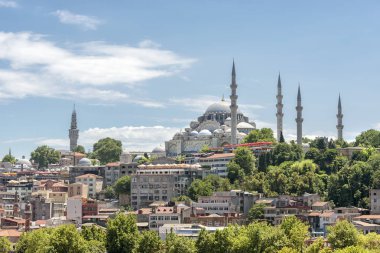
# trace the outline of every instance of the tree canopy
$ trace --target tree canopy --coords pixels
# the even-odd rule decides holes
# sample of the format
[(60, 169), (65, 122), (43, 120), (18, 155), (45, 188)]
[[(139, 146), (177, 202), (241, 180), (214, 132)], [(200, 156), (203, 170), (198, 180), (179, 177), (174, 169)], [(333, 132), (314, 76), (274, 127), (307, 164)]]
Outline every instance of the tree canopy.
[(379, 146), (380, 148), (380, 131), (374, 129), (370, 129), (368, 130), (363, 132), (355, 138), (355, 146), (360, 146), (369, 147), (369, 146), (378, 148)]
[(8, 154), (4, 156), (2, 160), (2, 162), (8, 162), (14, 164), (16, 162), (16, 158), (10, 154)]
[(274, 137), (273, 130), (269, 128), (263, 128), (261, 129), (257, 129), (253, 130), (243, 139), (243, 143), (266, 142), (276, 142), (276, 140)]
[(100, 161), (101, 164), (106, 164), (110, 162), (114, 162), (119, 161), (121, 153), (122, 153), (122, 145), (121, 141), (117, 140), (108, 137), (106, 138), (101, 139), (93, 145), (93, 151), (92, 156)]
[(131, 178), (128, 176), (122, 176), (124, 177), (120, 177), (115, 183), (113, 187), (115, 192), (117, 195), (124, 194), (130, 194), (131, 182)]
[(38, 164), (38, 168), (47, 168), (49, 163), (50, 164), (55, 164), (59, 162), (60, 157), (60, 153), (54, 149), (46, 145), (44, 145), (36, 148), (31, 154), (31, 160)]
[(73, 151), (76, 152), (84, 154), (86, 153), (85, 150), (85, 148), (81, 145), (77, 145), (79, 146), (75, 147)]

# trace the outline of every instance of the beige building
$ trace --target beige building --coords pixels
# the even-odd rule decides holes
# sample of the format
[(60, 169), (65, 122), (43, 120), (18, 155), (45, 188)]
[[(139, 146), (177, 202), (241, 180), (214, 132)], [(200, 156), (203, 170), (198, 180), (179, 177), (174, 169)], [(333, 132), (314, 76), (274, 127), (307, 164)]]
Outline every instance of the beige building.
[(52, 202), (57, 203), (66, 203), (67, 201), (68, 196), (67, 192), (50, 192), (49, 195), (49, 200), (50, 198)]
[(370, 192), (370, 197), (369, 195), (370, 201), (370, 206), (371, 214), (380, 214), (380, 189), (371, 189)]
[(88, 197), (92, 198), (96, 198), (96, 194), (100, 192), (102, 190), (103, 184), (103, 177), (92, 174), (86, 174), (84, 175), (78, 176), (75, 178), (75, 182), (84, 184), (88, 186)]
[(68, 197), (81, 196), (79, 197), (87, 198), (88, 194), (88, 185), (86, 185), (82, 183), (73, 183), (68, 186)]

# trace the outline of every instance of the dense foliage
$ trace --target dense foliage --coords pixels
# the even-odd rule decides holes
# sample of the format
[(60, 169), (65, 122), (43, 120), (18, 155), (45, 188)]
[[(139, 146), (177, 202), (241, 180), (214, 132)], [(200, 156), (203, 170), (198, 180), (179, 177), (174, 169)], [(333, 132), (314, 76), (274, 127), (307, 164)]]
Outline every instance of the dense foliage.
[(243, 143), (264, 142), (276, 142), (276, 140), (274, 137), (272, 129), (268, 128), (263, 128), (261, 129), (257, 129), (253, 130), (244, 138)]
[(54, 149), (46, 145), (44, 145), (36, 148), (31, 154), (31, 160), (38, 164), (38, 168), (47, 168), (49, 163), (50, 164), (55, 164), (59, 162), (60, 157), (60, 153)]
[(93, 145), (93, 149), (92, 158), (95, 158), (99, 160), (101, 164), (106, 164), (110, 162), (114, 162), (119, 161), (119, 158), (122, 152), (122, 145), (121, 141), (117, 140), (107, 137), (108, 138), (100, 139), (98, 142)]
[[(96, 226), (84, 226), (80, 231), (73, 225), (62, 225), (55, 228), (45, 228), (23, 233), (15, 248), (15, 253), (43, 253), (47, 252), (90, 253), (118, 252), (123, 253), (221, 253), (227, 252), (232, 253), (291, 253), (304, 252), (308, 253), (347, 252), (357, 252), (374, 253), (380, 247), (380, 235), (371, 233), (363, 236), (353, 225), (346, 221), (339, 221), (335, 226), (329, 227), (329, 232), (327, 240), (331, 247), (327, 247), (322, 238), (317, 239), (311, 245), (305, 244), (310, 237), (307, 224), (299, 220), (294, 216), (286, 217), (279, 226), (271, 226), (264, 222), (254, 222), (244, 226), (230, 226), (212, 233), (205, 230), (201, 230), (197, 240), (180, 237), (171, 232), (166, 235), (166, 240), (161, 240), (157, 233), (153, 231), (138, 232), (136, 223), (135, 216), (120, 213), (108, 221), (107, 229)], [(10, 252), (10, 242), (6, 239), (0, 239), (0, 252)]]
[(8, 154), (4, 156), (2, 160), (2, 162), (8, 162), (14, 164), (16, 162), (16, 158), (10, 154)]

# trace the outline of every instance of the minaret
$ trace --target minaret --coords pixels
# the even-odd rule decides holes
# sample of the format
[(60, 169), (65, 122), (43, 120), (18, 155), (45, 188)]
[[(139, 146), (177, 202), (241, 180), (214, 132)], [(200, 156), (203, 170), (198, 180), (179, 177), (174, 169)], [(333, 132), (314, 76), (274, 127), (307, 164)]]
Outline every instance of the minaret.
[(282, 100), (283, 98), (282, 91), (281, 78), (279, 73), (278, 77), (277, 94), (276, 99), (277, 97), (277, 106), (276, 104), (277, 112), (276, 114), (277, 118), (277, 141), (280, 142), (281, 136), (283, 129), (283, 110), (282, 112), (283, 106)]
[(336, 125), (338, 132), (338, 140), (343, 140), (343, 130), (344, 126), (342, 121), (343, 117), (342, 111), (341, 100), (340, 93), (339, 95), (338, 106), (337, 123), (337, 127)]
[(238, 96), (236, 94), (237, 87), (236, 80), (235, 65), (233, 60), (232, 75), (232, 79), (230, 87), (231, 87), (231, 97), (230, 95), (231, 103), (230, 107), (231, 111), (231, 144), (237, 144), (237, 140), (236, 136), (237, 132), (237, 111), (238, 107), (237, 104), (237, 100)]
[(302, 114), (302, 110), (303, 110), (301, 97), (300, 84), (298, 87), (297, 104), (296, 110), (297, 112), (297, 116), (296, 120), (297, 124), (297, 143), (298, 145), (302, 145), (302, 125), (303, 121)]
[(77, 117), (76, 115), (75, 104), (74, 107), (72, 114), (71, 121), (71, 126), (69, 130), (70, 148), (71, 152), (72, 151), (77, 147), (77, 142), (79, 135), (79, 129), (77, 129)]

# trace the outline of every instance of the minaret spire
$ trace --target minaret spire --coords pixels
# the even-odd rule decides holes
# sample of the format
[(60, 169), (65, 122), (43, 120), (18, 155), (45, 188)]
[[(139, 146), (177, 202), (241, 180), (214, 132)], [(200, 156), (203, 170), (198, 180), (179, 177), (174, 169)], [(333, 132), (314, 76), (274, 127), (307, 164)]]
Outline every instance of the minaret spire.
[(277, 141), (280, 142), (281, 136), (283, 129), (283, 114), (284, 116), (282, 109), (283, 109), (283, 105), (282, 101), (283, 97), (282, 92), (282, 87), (280, 74), (280, 72), (278, 76), (277, 93), (277, 97), (276, 95), (277, 101), (277, 106), (276, 104), (277, 112), (276, 114), (277, 118)]
[(297, 108), (296, 106), (297, 116), (296, 120), (297, 124), (297, 143), (298, 145), (302, 145), (302, 125), (303, 121), (302, 114), (303, 107), (302, 106), (302, 100), (301, 96), (300, 83), (298, 87), (297, 102)]
[(74, 106), (71, 118), (71, 125), (69, 131), (70, 146), (70, 150), (73, 151), (77, 146), (77, 141), (79, 137), (79, 129), (77, 129), (77, 116), (75, 107), (75, 103)]
[(235, 64), (233, 59), (232, 74), (232, 78), (230, 87), (231, 89), (231, 96), (230, 94), (231, 103), (230, 107), (231, 111), (231, 144), (237, 144), (237, 140), (236, 136), (237, 132), (237, 107), (238, 109), (237, 103), (237, 99), (238, 97), (236, 93), (237, 88), (236, 79)]
[(337, 122), (337, 126), (338, 136), (338, 140), (343, 140), (343, 129), (344, 127), (342, 119), (343, 119), (342, 109), (341, 102), (341, 98), (339, 93), (338, 106)]

